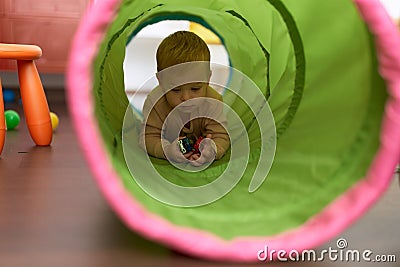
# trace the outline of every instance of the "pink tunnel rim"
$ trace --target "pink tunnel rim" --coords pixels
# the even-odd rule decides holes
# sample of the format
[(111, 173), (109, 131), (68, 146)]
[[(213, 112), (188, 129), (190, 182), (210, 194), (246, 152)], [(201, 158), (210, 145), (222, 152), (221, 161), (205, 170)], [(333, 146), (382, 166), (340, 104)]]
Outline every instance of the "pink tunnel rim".
[[(300, 251), (316, 247), (336, 236), (367, 210), (386, 190), (390, 183), (395, 168), (400, 159), (400, 88), (400, 50), (392, 47), (400, 47), (400, 35), (384, 8), (378, 0), (353, 0), (374, 36), (378, 54), (379, 70), (388, 87), (389, 98), (386, 104), (381, 131), (381, 144), (365, 178), (361, 180), (329, 205), (321, 212), (299, 227), (272, 237), (240, 237), (227, 241), (205, 231), (173, 225), (163, 218), (149, 212), (126, 191), (108, 156), (101, 137), (94, 111), (94, 101), (92, 97), (92, 64), (107, 29), (117, 15), (122, 0), (103, 0), (98, 2), (87, 11), (79, 27), (72, 46), (67, 75), (67, 94), (69, 107), (77, 137), (92, 173), (101, 191), (109, 204), (127, 226), (132, 230), (139, 233), (147, 238), (196, 257), (218, 260), (239, 261), (246, 262), (257, 261), (257, 252), (267, 244), (269, 248)], [(354, 211), (350, 214), (345, 207), (350, 207)]]

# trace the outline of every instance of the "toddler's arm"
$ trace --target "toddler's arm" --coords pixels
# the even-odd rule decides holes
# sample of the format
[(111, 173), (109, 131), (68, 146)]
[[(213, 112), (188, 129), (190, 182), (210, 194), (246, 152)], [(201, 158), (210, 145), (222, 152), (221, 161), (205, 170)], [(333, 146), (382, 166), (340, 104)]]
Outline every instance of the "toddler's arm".
[(205, 129), (206, 134), (211, 134), (211, 138), (214, 142), (216, 146), (217, 151), (216, 152), (216, 159), (218, 159), (222, 158), (230, 146), (230, 141), (229, 136), (224, 127), (219, 123), (213, 120), (209, 119)]
[(143, 109), (143, 114), (146, 121), (146, 125), (143, 125), (143, 129), (140, 135), (139, 142), (141, 147), (146, 150), (149, 155), (159, 158), (165, 158), (162, 147), (161, 133), (162, 129), (163, 122), (161, 118), (157, 113), (155, 109), (150, 109), (152, 105), (150, 100), (146, 98)]

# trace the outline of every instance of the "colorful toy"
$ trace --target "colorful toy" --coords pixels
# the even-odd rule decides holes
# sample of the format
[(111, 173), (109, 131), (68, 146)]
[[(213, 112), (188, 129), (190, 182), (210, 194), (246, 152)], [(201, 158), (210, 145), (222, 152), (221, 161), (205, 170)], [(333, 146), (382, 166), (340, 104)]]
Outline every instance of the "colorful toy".
[(8, 110), (4, 112), (7, 129), (8, 130), (12, 130), (16, 128), (19, 125), (20, 121), (20, 117), (18, 113), (16, 111), (12, 110)]
[(53, 113), (55, 112), (50, 112), (50, 115), (52, 127), (52, 128), (54, 132), (57, 128), (59, 124), (59, 119), (57, 115), (58, 114)]
[(183, 139), (178, 140), (178, 144), (181, 152), (184, 154), (193, 151), (193, 153), (200, 153), (199, 148), (200, 143), (203, 139), (203, 137), (200, 137), (196, 140), (194, 140), (188, 137), (184, 137)]
[[(47, 100), (34, 61), (42, 56), (42, 52), (39, 46), (31, 45), (7, 44), (0, 43), (0, 59), (10, 59), (17, 60), (17, 65), (22, 102), (25, 116), (30, 135), (35, 143), (40, 146), (45, 146), (50, 145), (52, 138), (52, 128)], [(4, 143), (5, 135), (0, 135), (0, 143)], [(2, 115), (4, 108), (3, 101), (2, 101), (0, 112)]]
[[(82, 21), (72, 46), (68, 74), (68, 97), (71, 116), (83, 151), (100, 189), (111, 206), (129, 228), (148, 238), (189, 255), (213, 260), (246, 261), (258, 261), (257, 254), (267, 246), (269, 251), (301, 251), (319, 246), (336, 237), (375, 203), (389, 186), (400, 155), (400, 53), (400, 36), (397, 29), (378, 0), (323, 0), (285, 1), (275, 0), (233, 1), (215, 0), (191, 1), (181, 0), (155, 1), (102, 0), (93, 5)], [(255, 123), (256, 113), (246, 112), (246, 107), (228, 91), (224, 95), (224, 102), (235, 110), (246, 127), (250, 145), (249, 160), (241, 181), (224, 197), (201, 207), (178, 207), (155, 200), (133, 181), (124, 156), (123, 145), (125, 115), (132, 115), (133, 122), (141, 126), (140, 113), (128, 110), (129, 103), (124, 88), (124, 71), (125, 45), (145, 26), (163, 20), (183, 20), (196, 21), (213, 31), (220, 37), (228, 53), (231, 66), (245, 74), (256, 84), (273, 112), (278, 136), (274, 163), (265, 181), (255, 192), (249, 193), (249, 180), (257, 170), (260, 151), (260, 124)], [(154, 169), (183, 186), (192, 187), (198, 180), (211, 183), (233, 163), (228, 154), (200, 172), (190, 173), (176, 168), (162, 159), (151, 158)], [(130, 156), (136, 167), (141, 169), (143, 160), (139, 153)], [(140, 137), (134, 132), (132, 140)], [(244, 94), (251, 93), (244, 87)]]
[(178, 145), (182, 154), (185, 154), (190, 152), (191, 150), (192, 152), (192, 141), (187, 137), (186, 137), (182, 139), (177, 140), (178, 144)]
[(196, 141), (193, 146), (193, 152), (196, 154), (201, 154), (199, 148), (201, 141), (204, 139), (201, 135)]

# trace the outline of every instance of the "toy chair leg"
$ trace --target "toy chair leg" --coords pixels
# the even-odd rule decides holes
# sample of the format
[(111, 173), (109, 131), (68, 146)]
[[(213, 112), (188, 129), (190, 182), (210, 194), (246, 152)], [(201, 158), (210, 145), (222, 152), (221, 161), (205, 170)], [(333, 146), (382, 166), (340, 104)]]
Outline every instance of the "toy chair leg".
[(4, 145), (6, 128), (5, 120), (4, 109), (3, 97), (1, 80), (0, 78), (0, 153), (1, 155), (2, 151)]
[(45, 146), (50, 145), (52, 138), (52, 128), (49, 109), (47, 101), (40, 78), (33, 60), (17, 60), (18, 73), (19, 79), (20, 89), (23, 107), (26, 120), (29, 131), (32, 138), (35, 143), (40, 146)]

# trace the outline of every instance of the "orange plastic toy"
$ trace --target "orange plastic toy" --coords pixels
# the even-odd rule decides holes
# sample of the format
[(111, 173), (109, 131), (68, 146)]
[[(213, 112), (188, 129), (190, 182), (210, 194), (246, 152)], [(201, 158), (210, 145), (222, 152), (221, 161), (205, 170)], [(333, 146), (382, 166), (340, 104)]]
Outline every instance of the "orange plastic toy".
[[(49, 107), (47, 101), (40, 78), (35, 65), (34, 60), (40, 58), (42, 54), (40, 47), (33, 45), (5, 44), (0, 43), (0, 59), (12, 59), (17, 60), (18, 74), (23, 108), (28, 128), (31, 136), (36, 145), (43, 146), (51, 145), (52, 137), (52, 130)], [(5, 133), (5, 122), (4, 115), (0, 115), (0, 154), (4, 145)], [(0, 114), (4, 114), (4, 107), (2, 93), (0, 91)], [(0, 82), (0, 90), (1, 88), (1, 80)]]

